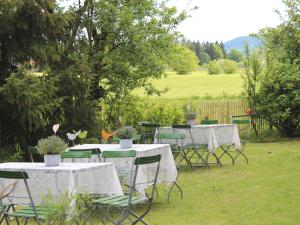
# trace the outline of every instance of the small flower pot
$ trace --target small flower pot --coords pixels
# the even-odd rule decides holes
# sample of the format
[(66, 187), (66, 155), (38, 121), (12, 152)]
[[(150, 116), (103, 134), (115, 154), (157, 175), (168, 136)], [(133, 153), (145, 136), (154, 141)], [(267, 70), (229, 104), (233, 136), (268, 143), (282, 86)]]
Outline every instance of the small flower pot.
[(187, 125), (189, 125), (194, 126), (196, 123), (195, 119), (190, 119), (187, 121)]
[(44, 155), (44, 162), (47, 167), (59, 166), (59, 165), (61, 161), (61, 159), (60, 154), (55, 154), (53, 155)]
[(133, 140), (131, 139), (120, 139), (119, 144), (120, 142), (120, 148), (123, 149), (127, 149), (132, 148)]

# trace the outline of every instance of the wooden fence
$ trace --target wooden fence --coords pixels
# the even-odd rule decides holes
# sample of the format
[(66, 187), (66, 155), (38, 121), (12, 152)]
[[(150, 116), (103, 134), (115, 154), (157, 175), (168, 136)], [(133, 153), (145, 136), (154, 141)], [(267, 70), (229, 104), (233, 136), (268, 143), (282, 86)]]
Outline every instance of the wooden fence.
[[(194, 104), (195, 109), (196, 107), (197, 113), (197, 122), (200, 123), (200, 121), (206, 118), (218, 120), (219, 124), (226, 124), (231, 123), (231, 117), (234, 116), (241, 115), (245, 115), (248, 107), (246, 102), (242, 100), (223, 100), (225, 101), (207, 102), (199, 102)], [(268, 121), (261, 119), (256, 118), (255, 121), (257, 129), (259, 133), (270, 129), (270, 124)], [(251, 131), (250, 126), (246, 127), (245, 125), (238, 125), (244, 128), (248, 131)], [(251, 118), (246, 116), (245, 119), (249, 119)]]

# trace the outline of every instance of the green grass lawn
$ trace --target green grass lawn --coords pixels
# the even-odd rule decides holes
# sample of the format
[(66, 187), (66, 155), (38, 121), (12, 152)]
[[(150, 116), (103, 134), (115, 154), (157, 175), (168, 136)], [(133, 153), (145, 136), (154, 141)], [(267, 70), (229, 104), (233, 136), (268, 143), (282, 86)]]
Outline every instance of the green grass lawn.
[[(215, 98), (220, 97), (236, 96), (240, 95), (242, 90), (243, 82), (241, 74), (235, 74), (229, 75), (225, 74), (215, 75), (209, 75), (204, 71), (199, 72), (194, 72), (190, 74), (186, 75), (179, 75), (170, 72), (167, 78), (164, 78), (160, 80), (153, 80), (153, 85), (157, 88), (161, 90), (165, 88), (169, 88), (169, 91), (161, 96), (163, 98), (204, 98), (211, 97)], [(143, 90), (144, 89), (139, 89), (134, 92), (141, 96), (145, 96)]]
[(166, 225), (199, 225), (203, 224), (208, 225), (300, 225), (300, 141), (287, 141), (283, 142), (261, 143), (253, 143), (247, 144), (246, 149), (250, 164), (246, 164), (241, 160), (233, 167), (228, 160), (223, 167), (214, 167), (210, 169), (204, 169), (200, 168), (193, 171), (185, 171), (180, 175), (179, 182), (184, 190), (184, 199), (179, 199), (179, 194), (174, 193), (170, 204), (166, 204), (165, 200), (162, 196), (156, 200), (153, 209), (147, 217), (149, 224)]

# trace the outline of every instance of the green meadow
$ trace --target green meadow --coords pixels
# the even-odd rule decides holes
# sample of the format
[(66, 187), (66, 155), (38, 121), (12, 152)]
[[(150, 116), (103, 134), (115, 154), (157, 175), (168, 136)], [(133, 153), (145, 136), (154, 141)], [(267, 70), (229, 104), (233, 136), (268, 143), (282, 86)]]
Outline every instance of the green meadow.
[[(186, 75), (178, 75), (173, 72), (168, 72), (167, 77), (159, 80), (153, 80), (152, 82), (154, 86), (160, 90), (166, 89), (167, 87), (168, 91), (161, 95), (160, 99), (205, 99), (228, 98), (237, 98), (241, 94), (243, 87), (243, 79), (241, 74), (230, 74), (208, 75), (207, 71), (203, 70), (200, 70)], [(134, 92), (142, 97), (146, 97), (145, 96), (143, 89), (139, 89)], [(149, 97), (152, 99), (156, 99), (158, 97)]]

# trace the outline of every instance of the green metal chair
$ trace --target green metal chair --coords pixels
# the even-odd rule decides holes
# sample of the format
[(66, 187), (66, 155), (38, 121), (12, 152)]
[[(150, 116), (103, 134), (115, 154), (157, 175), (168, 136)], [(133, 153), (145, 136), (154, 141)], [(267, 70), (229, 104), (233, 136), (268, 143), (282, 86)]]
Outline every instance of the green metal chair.
[(152, 144), (154, 142), (154, 138), (157, 131), (159, 133), (160, 124), (156, 123), (146, 122), (142, 122), (140, 123), (141, 129), (141, 137), (144, 144)]
[[(136, 224), (140, 222), (144, 224), (148, 224), (143, 219), (150, 211), (152, 207), (153, 200), (157, 182), (158, 174), (160, 166), (161, 155), (156, 155), (152, 156), (144, 157), (139, 157), (134, 160), (134, 174), (130, 183), (129, 188), (129, 195), (112, 196), (94, 199), (91, 199), (92, 204), (91, 210), (86, 220), (83, 225), (87, 223), (90, 219), (93, 214), (98, 210), (104, 213), (105, 218), (111, 222), (112, 224), (119, 225), (127, 223), (126, 219), (129, 220), (131, 224)], [(150, 164), (156, 164), (156, 168), (154, 176), (150, 183), (153, 184), (150, 196), (146, 196), (140, 197), (134, 195), (137, 183), (137, 177), (138, 171), (143, 165), (147, 165)], [(136, 207), (141, 204), (146, 204), (147, 207), (145, 211), (139, 215), (135, 212)], [(111, 215), (114, 208), (120, 210), (119, 217), (115, 218)], [(103, 222), (103, 218), (99, 219)]]
[(201, 120), (201, 125), (209, 125), (218, 124), (218, 120), (212, 120), (204, 119), (206, 120)]
[[(187, 150), (186, 155), (191, 165), (191, 166), (196, 165), (203, 165), (206, 167), (208, 166), (207, 163), (203, 157), (203, 152), (204, 154), (205, 149), (203, 144), (199, 145), (201, 144), (196, 145), (191, 130), (191, 125), (183, 124), (174, 124), (173, 123), (172, 128), (175, 134), (177, 132), (181, 133), (184, 132), (185, 138), (185, 140), (190, 139), (190, 144), (184, 145), (183, 146), (184, 150)], [(195, 155), (196, 157), (196, 162), (192, 162), (192, 160), (194, 157)], [(188, 157), (189, 152), (193, 153)]]
[[(246, 161), (248, 165), (248, 159), (246, 155), (244, 153), (246, 142), (245, 140), (241, 140), (241, 147), (240, 149), (236, 148), (235, 149), (235, 150), (237, 153), (234, 159), (234, 163), (239, 156), (245, 157), (244, 158)], [(250, 119), (232, 119), (232, 124), (234, 124), (244, 126), (250, 126), (252, 124)]]
[[(70, 149), (69, 150), (69, 151), (74, 152), (82, 152), (86, 151), (87, 152), (91, 151), (91, 155), (93, 156), (93, 155), (97, 156), (97, 157), (100, 163), (102, 161), (101, 158), (101, 149), (99, 148), (81, 149), (72, 148)], [(84, 156), (83, 158), (85, 158)]]
[(27, 148), (30, 158), (31, 162), (34, 162), (34, 158), (33, 155), (39, 155), (39, 154), (36, 147), (30, 146), (27, 147)]
[[(128, 188), (128, 183), (131, 181), (133, 173), (134, 159), (136, 156), (136, 151), (134, 150), (110, 150), (108, 151), (104, 151), (102, 152), (102, 156), (105, 162), (109, 161), (109, 159), (117, 160), (120, 159), (128, 158), (132, 161), (130, 162), (129, 163), (126, 159), (126, 166), (125, 170), (118, 170), (118, 176), (121, 184), (124, 190), (124, 187)], [(128, 190), (124, 191), (124, 192), (128, 193)]]
[(88, 159), (89, 163), (92, 155), (92, 151), (90, 150), (87, 151), (71, 151), (63, 152), (61, 155), (62, 161), (63, 163), (64, 159), (72, 159), (72, 162), (75, 162), (74, 158), (75, 159)]
[[(27, 194), (27, 196), (10, 196), (12, 197), (16, 197), (29, 199), (29, 204), (27, 205), (13, 205), (17, 207), (11, 208), (13, 210), (7, 209), (2, 211), (4, 218), (3, 218), (6, 222), (7, 225), (11, 224), (11, 218), (16, 218), (16, 221), (18, 225), (20, 224), (19, 218), (25, 219), (24, 220), (24, 225), (26, 225), (30, 219), (33, 219), (39, 225), (41, 225), (43, 220), (44, 220), (49, 208), (41, 206), (36, 206), (33, 200), (29, 187), (27, 180), (29, 179), (28, 174), (24, 171), (0, 171), (0, 178), (4, 179), (17, 180), (15, 181), (23, 180)], [(3, 206), (3, 203), (1, 198), (0, 204)], [(9, 197), (10, 194), (5, 197)]]
[[(184, 159), (185, 160), (187, 165), (192, 168), (192, 166), (183, 147), (183, 141), (185, 137), (185, 135), (180, 133), (157, 133), (156, 136), (158, 143), (167, 143), (164, 141), (171, 141), (170, 146), (174, 157), (175, 163), (177, 157), (180, 156), (178, 165), (176, 162), (176, 166), (178, 170), (181, 168), (181, 163)], [(175, 185), (179, 190), (182, 199), (183, 197), (183, 191), (182, 189), (177, 182), (179, 176), (179, 172), (176, 178), (176, 181), (173, 182), (169, 189), (167, 198), (167, 202), (169, 202), (170, 196), (171, 193)], [(175, 144), (171, 143), (175, 141)]]

